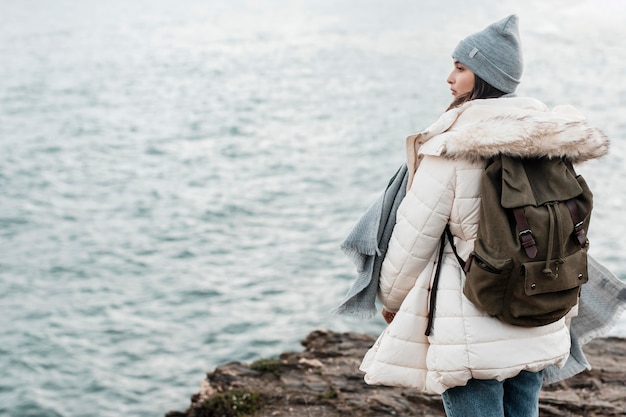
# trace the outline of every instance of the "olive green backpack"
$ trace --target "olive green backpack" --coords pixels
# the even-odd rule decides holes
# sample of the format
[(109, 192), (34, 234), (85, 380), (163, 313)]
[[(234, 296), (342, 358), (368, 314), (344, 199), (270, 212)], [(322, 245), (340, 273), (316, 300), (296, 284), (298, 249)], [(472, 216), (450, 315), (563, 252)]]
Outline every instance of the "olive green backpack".
[(466, 279), (463, 290), (466, 297), (482, 310), (510, 324), (529, 327), (545, 325), (559, 320), (577, 304), (581, 287), (588, 280), (587, 261), (588, 240), (586, 236), (592, 209), (592, 194), (583, 178), (576, 174), (570, 162), (563, 159), (533, 158), (523, 159), (500, 155), (491, 160), (482, 175), (481, 192), (480, 219), (474, 250), (465, 265)]

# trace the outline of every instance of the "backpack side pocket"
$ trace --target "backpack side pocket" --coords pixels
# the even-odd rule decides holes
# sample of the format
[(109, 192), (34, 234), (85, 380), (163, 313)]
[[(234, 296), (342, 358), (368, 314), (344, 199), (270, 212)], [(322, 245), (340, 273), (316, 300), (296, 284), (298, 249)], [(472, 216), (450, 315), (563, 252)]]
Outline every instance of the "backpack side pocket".
[(466, 269), (466, 278), (463, 289), (464, 295), (481, 310), (493, 316), (500, 316), (504, 306), (504, 301), (513, 265), (512, 259), (497, 260), (492, 258), (486, 254), (474, 250), (470, 258), (471, 262)]

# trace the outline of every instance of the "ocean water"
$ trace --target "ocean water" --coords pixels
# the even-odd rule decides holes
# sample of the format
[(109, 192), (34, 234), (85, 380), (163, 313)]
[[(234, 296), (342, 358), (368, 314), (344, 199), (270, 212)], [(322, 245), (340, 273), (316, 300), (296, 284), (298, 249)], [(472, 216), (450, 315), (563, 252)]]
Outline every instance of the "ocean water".
[[(337, 247), (364, 209), (376, 198), (404, 158), (404, 138), (431, 123), (451, 100), (445, 80), (451, 66), (450, 53), (459, 39), (514, 11), (520, 15), (527, 70), (518, 93), (535, 96), (550, 105), (573, 103), (612, 139), (611, 153), (605, 159), (580, 167), (596, 195), (591, 253), (626, 281), (626, 223), (622, 218), (626, 186), (626, 55), (623, 48), (625, 4), (621, 0), (507, 1), (446, 2), (386, 1), (190, 0), (86, 1), (0, 0), (0, 251), (0, 416), (159, 416), (172, 409), (184, 409), (207, 371), (230, 360), (249, 361), (300, 348), (299, 341), (315, 328), (378, 333), (384, 325), (380, 318), (367, 321), (329, 315), (354, 280), (354, 268)], [(626, 337), (626, 317), (610, 334)]]

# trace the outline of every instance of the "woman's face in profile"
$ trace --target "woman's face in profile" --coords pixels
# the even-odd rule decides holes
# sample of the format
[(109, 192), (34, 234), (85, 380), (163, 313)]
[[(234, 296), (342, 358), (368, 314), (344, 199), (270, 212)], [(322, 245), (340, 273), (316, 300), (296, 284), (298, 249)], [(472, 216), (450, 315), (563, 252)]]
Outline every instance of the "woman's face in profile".
[(447, 79), (448, 84), (450, 84), (450, 89), (453, 96), (458, 97), (469, 93), (473, 90), (475, 81), (474, 73), (458, 61), (455, 61), (453, 70), (449, 75)]

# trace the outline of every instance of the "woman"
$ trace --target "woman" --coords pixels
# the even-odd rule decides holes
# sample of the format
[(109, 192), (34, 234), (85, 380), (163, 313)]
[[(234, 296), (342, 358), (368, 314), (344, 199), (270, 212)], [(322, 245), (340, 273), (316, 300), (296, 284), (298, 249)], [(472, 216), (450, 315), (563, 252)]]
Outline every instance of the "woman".
[(600, 131), (584, 126), (584, 119), (573, 107), (563, 106), (551, 111), (538, 100), (513, 96), (523, 69), (517, 16), (512, 15), (462, 40), (453, 52), (454, 67), (447, 80), (454, 99), (448, 110), (432, 125), (424, 131), (407, 139), (407, 163), (409, 174), (406, 196), (398, 208), (396, 222), (381, 269), (378, 292), (388, 326), (366, 355), (361, 366), (367, 383), (414, 387), (425, 392), (442, 394), (446, 414), (451, 417), (537, 416), (543, 369), (552, 365), (563, 366), (569, 354), (570, 340), (567, 317), (545, 326), (529, 327), (512, 326), (482, 312), (463, 295), (464, 274), (449, 244), (445, 245), (440, 274), (432, 332), (426, 337), (431, 282), (436, 268), (440, 238), (447, 224), (454, 237), (454, 243), (460, 257), (467, 259), (473, 248), (477, 233), (480, 198), (480, 178), (488, 158), (496, 153), (525, 157), (556, 156), (567, 157), (575, 163), (597, 158), (607, 153), (608, 141)]

